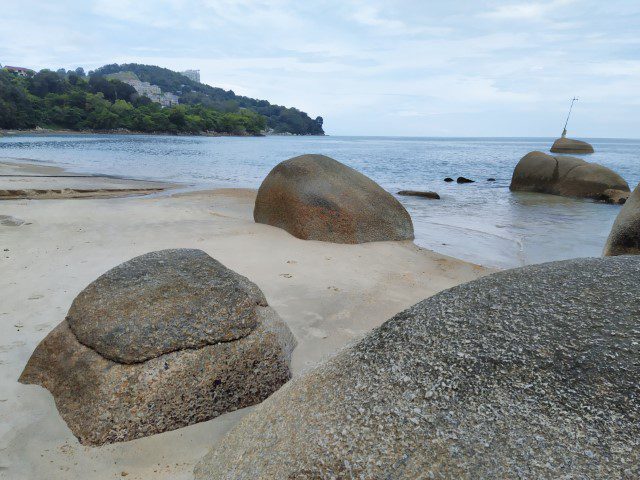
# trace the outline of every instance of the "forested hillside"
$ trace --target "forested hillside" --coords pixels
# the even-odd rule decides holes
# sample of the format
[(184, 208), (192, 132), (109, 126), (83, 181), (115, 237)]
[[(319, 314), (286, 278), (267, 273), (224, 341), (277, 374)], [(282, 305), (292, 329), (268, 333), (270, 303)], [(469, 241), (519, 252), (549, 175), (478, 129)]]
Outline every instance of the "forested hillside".
[(97, 69), (93, 74), (104, 75), (128, 71), (135, 73), (141, 81), (160, 86), (162, 90), (180, 95), (180, 103), (189, 105), (198, 104), (225, 112), (237, 112), (244, 108), (255, 112), (266, 117), (268, 127), (279, 133), (289, 132), (294, 134), (309, 135), (324, 135), (321, 116), (313, 119), (300, 110), (271, 104), (267, 101), (237, 95), (231, 90), (227, 91), (191, 80), (183, 75), (168, 69), (155, 66), (136, 64), (110, 64)]
[[(277, 133), (308, 134), (323, 134), (321, 118), (313, 120), (305, 113), (293, 108), (272, 105), (268, 102), (235, 95), (233, 92), (195, 82), (180, 74), (164, 68), (134, 64), (120, 65), (108, 65), (86, 75), (81, 68), (74, 71), (56, 70), (42, 70), (31, 77), (23, 77), (0, 69), (0, 129), (26, 129), (38, 127), (77, 130), (107, 131), (121, 129), (140, 132), (195, 133), (207, 132), (240, 135), (257, 135), (269, 129)], [(132, 71), (143, 81), (160, 86), (164, 92), (173, 92), (180, 96), (180, 104), (165, 109), (145, 96), (139, 95), (133, 87), (116, 79), (107, 79), (105, 75), (121, 71)]]
[(260, 134), (266, 127), (266, 118), (247, 109), (234, 112), (224, 112), (201, 105), (180, 105), (165, 109), (143, 96), (139, 96), (131, 86), (117, 80), (108, 80), (100, 76), (84, 77), (74, 72), (64, 73), (42, 70), (30, 78), (20, 77), (6, 71), (0, 71), (0, 128), (13, 129), (26, 129), (39, 127), (102, 131), (121, 129), (140, 132), (189, 133), (212, 132), (241, 135), (245, 134), (254, 135)]

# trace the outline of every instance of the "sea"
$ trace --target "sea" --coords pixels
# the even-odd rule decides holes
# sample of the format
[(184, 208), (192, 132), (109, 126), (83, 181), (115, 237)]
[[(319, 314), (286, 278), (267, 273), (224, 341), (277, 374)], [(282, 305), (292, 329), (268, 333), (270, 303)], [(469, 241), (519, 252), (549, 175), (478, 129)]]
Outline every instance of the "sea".
[[(325, 154), (364, 173), (398, 198), (407, 209), (413, 219), (417, 244), (428, 249), (490, 267), (507, 268), (577, 257), (600, 256), (612, 224), (621, 207), (585, 200), (539, 194), (510, 192), (509, 185), (513, 169), (521, 157), (533, 150), (548, 152), (554, 138), (454, 138), (329, 136), (321, 137), (282, 136), (248, 137), (160, 136), (154, 135), (8, 135), (0, 138), (0, 158), (38, 162), (65, 167), (75, 172), (185, 183), (191, 188), (240, 187), (256, 188), (275, 165), (288, 158), (307, 153)], [(587, 140), (595, 147), (595, 154), (580, 156), (586, 160), (599, 163), (616, 171), (634, 188), (640, 180), (640, 140), (591, 138)], [(406, 189), (435, 191), (441, 195), (441, 200), (397, 196), (397, 191)], [(476, 183), (462, 184), (443, 182), (444, 177), (473, 179)]]

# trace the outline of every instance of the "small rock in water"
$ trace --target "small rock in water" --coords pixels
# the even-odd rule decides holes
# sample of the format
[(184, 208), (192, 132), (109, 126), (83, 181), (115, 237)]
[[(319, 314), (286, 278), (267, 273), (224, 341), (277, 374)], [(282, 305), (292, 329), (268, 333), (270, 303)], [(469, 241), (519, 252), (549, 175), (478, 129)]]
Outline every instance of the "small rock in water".
[(451, 177), (447, 177), (443, 180), (446, 182), (452, 182), (454, 181)]
[(458, 177), (456, 181), (460, 184), (465, 183), (475, 183), (475, 181), (464, 177)]
[(416, 196), (423, 197), (431, 199), (440, 199), (440, 197), (438, 193), (430, 191), (419, 191), (407, 190), (403, 190), (398, 192), (398, 195), (409, 196)]
[(494, 178), (488, 178), (487, 181), (490, 182), (494, 182), (497, 180)]
[(24, 224), (26, 222), (23, 220), (12, 216), (6, 215), (0, 215), (0, 225), (7, 226), (19, 226)]

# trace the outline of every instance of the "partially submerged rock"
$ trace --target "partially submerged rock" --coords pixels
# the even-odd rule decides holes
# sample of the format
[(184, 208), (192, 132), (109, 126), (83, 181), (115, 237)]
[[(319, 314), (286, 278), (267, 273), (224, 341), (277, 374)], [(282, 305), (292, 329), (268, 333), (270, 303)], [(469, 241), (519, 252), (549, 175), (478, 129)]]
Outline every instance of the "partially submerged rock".
[[(533, 151), (524, 156), (518, 163), (514, 170), (510, 187), (511, 191), (523, 191), (544, 193), (565, 196), (598, 199), (608, 190), (624, 192), (629, 192), (628, 184), (620, 175), (601, 165), (594, 163), (590, 163), (578, 158), (567, 156), (558, 156), (554, 157), (538, 151)], [(614, 195), (614, 192), (607, 192), (608, 196)]]
[(398, 192), (398, 195), (407, 196), (417, 196), (432, 199), (440, 199), (438, 192), (426, 191), (403, 190)]
[(554, 153), (593, 153), (594, 151), (593, 147), (588, 143), (583, 141), (562, 137), (554, 141), (550, 151)]
[(505, 271), (444, 291), (395, 316), (355, 345), (305, 375), (295, 379), (245, 417), (195, 468), (195, 479), (303, 479), (330, 478), (403, 479), (606, 478), (640, 478), (640, 341), (638, 289), (640, 282), (640, 257), (615, 258), (570, 260)]
[(455, 181), (454, 180), (454, 179), (450, 177), (447, 177), (443, 180), (448, 183)]
[(20, 378), (20, 382), (40, 385), (52, 392), (60, 414), (81, 443), (93, 445), (129, 440), (174, 429), (213, 418), (223, 413), (261, 402), (290, 378), (290, 357), (295, 341), (290, 331), (269, 306), (257, 286), (199, 250), (179, 249), (154, 252), (137, 257), (110, 270), (92, 283), (76, 297), (66, 319), (38, 345)]
[(617, 204), (621, 205), (625, 204), (630, 195), (630, 192), (626, 191), (611, 189), (607, 189), (600, 195), (594, 198), (595, 200), (611, 204)]
[(474, 180), (463, 177), (458, 177), (456, 181), (458, 184), (471, 183), (475, 183), (475, 181)]
[(276, 226), (301, 239), (326, 241), (338, 243), (358, 243), (394, 240), (410, 240), (414, 238), (412, 221), (408, 213), (398, 200), (366, 176), (335, 160), (322, 155), (303, 155), (282, 162), (272, 169), (259, 188), (254, 209), (255, 222)]
[(640, 184), (634, 190), (618, 214), (613, 225), (605, 246), (604, 252), (604, 256), (630, 255), (640, 255)]

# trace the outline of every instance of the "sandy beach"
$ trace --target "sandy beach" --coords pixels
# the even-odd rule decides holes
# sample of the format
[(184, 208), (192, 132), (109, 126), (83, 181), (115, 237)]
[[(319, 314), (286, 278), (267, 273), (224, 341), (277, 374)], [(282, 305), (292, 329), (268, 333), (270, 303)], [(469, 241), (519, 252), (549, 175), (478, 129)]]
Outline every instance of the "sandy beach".
[[(2, 162), (0, 168), (0, 190), (21, 190), (35, 199), (19, 198), (0, 201), (0, 216), (6, 220), (0, 227), (1, 277), (0, 325), (3, 333), (0, 346), (0, 477), (15, 479), (49, 478), (54, 479), (152, 478), (191, 479), (193, 466), (249, 409), (240, 410), (203, 423), (138, 440), (95, 448), (80, 445), (57, 413), (52, 396), (42, 387), (21, 385), (16, 381), (36, 345), (63, 319), (74, 297), (88, 284), (105, 271), (133, 257), (154, 250), (183, 247), (198, 248), (255, 282), (264, 292), (269, 303), (288, 324), (298, 341), (291, 365), (295, 376), (387, 320), (394, 314), (439, 291), (482, 276), (491, 270), (420, 248), (412, 242), (385, 242), (349, 245), (300, 240), (279, 229), (253, 222), (252, 214), (255, 190), (229, 189), (175, 193), (162, 184), (104, 177), (78, 176), (58, 168), (20, 162)], [(81, 194), (84, 198), (54, 198), (77, 195), (73, 190), (97, 190)], [(32, 190), (60, 190), (58, 194), (45, 195)], [(151, 192), (155, 195), (119, 197)]]

